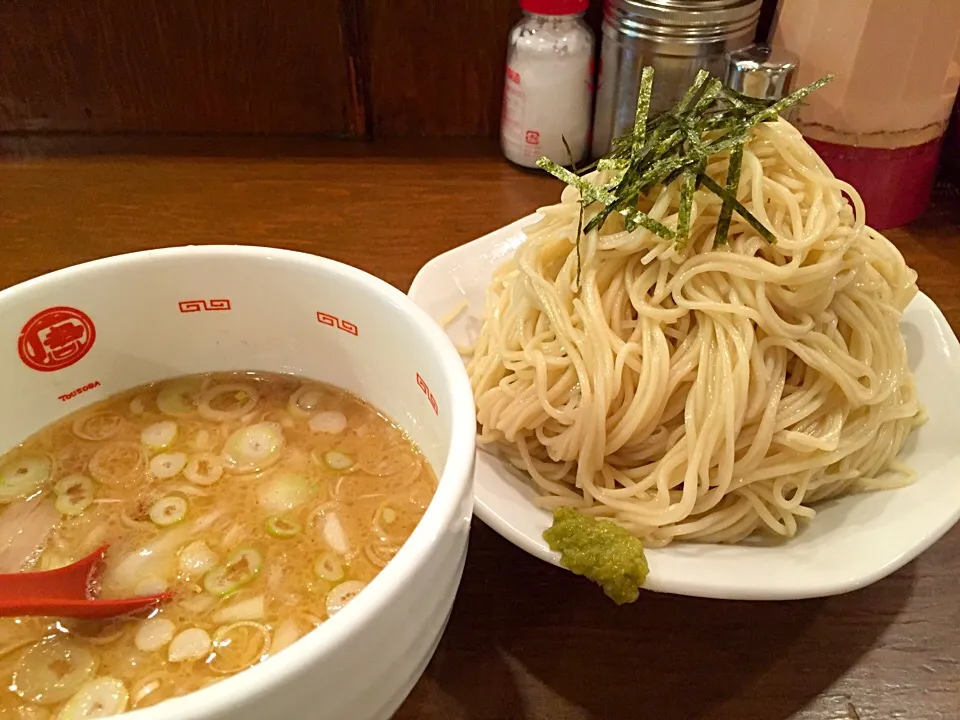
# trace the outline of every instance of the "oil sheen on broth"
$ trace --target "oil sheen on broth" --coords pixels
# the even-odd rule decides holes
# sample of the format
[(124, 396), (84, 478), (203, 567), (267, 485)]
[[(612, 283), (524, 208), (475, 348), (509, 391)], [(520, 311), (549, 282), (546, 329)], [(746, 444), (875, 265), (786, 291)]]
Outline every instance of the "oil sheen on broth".
[(288, 376), (255, 372), (193, 376), (137, 388), (57, 421), (0, 459), (0, 572), (52, 569), (80, 559), (107, 542), (110, 546), (99, 588), (102, 598), (172, 591), (175, 598), (146, 616), (98, 622), (48, 618), (0, 618), (0, 718), (67, 720), (115, 714), (186, 694), (246, 668), (283, 649), (343, 607), (392, 558), (420, 519), (436, 488), (436, 475), (410, 439), (366, 402), (340, 389)]

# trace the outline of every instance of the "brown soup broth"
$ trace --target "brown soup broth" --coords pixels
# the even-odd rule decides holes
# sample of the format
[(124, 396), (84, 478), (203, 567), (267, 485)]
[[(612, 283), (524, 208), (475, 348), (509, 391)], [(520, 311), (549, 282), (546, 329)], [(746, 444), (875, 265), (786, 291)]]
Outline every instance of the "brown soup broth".
[(359, 397), (334, 387), (286, 375), (246, 372), (197, 375), (136, 388), (62, 418), (0, 458), (0, 572), (53, 569), (73, 562), (109, 543), (102, 577), (91, 591), (107, 598), (171, 591), (174, 599), (139, 617), (96, 622), (51, 618), (0, 618), (0, 718), (68, 720), (116, 714), (194, 691), (274, 655), (339, 610), (394, 556), (421, 518), (436, 489), (437, 477), (419, 450), (401, 430)]

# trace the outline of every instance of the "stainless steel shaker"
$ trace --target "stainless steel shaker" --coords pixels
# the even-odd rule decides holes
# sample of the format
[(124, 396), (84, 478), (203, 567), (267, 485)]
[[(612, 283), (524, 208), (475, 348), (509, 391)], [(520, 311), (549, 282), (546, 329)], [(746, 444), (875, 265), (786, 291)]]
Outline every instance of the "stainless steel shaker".
[(725, 71), (725, 53), (753, 42), (762, 0), (605, 0), (599, 80), (594, 120), (592, 152), (596, 158), (609, 151), (613, 139), (630, 131), (634, 123), (641, 71), (648, 64), (656, 71), (651, 101), (651, 114), (675, 105), (702, 68), (723, 79)]
[(767, 100), (779, 100), (790, 93), (799, 62), (798, 56), (782, 48), (775, 48), (763, 43), (757, 43), (726, 53), (726, 72), (724, 80), (727, 86), (747, 96)]

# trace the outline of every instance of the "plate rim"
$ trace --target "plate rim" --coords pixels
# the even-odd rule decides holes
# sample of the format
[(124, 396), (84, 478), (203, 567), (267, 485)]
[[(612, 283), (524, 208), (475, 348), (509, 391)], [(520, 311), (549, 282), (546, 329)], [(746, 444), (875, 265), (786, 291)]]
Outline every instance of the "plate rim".
[[(795, 600), (831, 596), (854, 591), (872, 584), (894, 573), (914, 560), (950, 531), (960, 520), (959, 502), (942, 522), (928, 529), (918, 541), (903, 547), (872, 567), (839, 579), (780, 581), (765, 588), (731, 582), (726, 585), (689, 578), (674, 578), (665, 584), (659, 581), (655, 571), (659, 549), (655, 548), (645, 550), (652, 570), (643, 586), (644, 590), (677, 595), (716, 599), (759, 601)], [(534, 212), (466, 243), (434, 256), (419, 269), (410, 286), (408, 294), (414, 302), (420, 304), (420, 296), (428, 285), (428, 278), (445, 271), (445, 265), (454, 262), (461, 255), (468, 257), (479, 248), (507, 242), (527, 225), (543, 216), (538, 212)], [(536, 542), (527, 534), (514, 526), (485, 501), (479, 484), (475, 483), (474, 496), (474, 512), (481, 521), (517, 548), (549, 564), (560, 567), (559, 554)], [(908, 306), (927, 314), (946, 340), (949, 353), (960, 357), (960, 343), (943, 312), (930, 297), (918, 289), (917, 294)], [(485, 462), (502, 463), (494, 454), (478, 447), (476, 453), (476, 472), (480, 472)], [(547, 511), (531, 508), (548, 517)]]

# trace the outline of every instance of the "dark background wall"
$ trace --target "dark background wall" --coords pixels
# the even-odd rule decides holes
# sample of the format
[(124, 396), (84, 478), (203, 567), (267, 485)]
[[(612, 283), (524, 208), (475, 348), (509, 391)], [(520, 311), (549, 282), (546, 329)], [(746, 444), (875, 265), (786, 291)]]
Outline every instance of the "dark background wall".
[[(519, 0), (0, 0), (0, 133), (176, 134), (310, 134), (336, 137), (491, 136), (497, 133), (507, 34), (520, 15)], [(599, 31), (602, 1), (594, 0), (587, 19)]]

